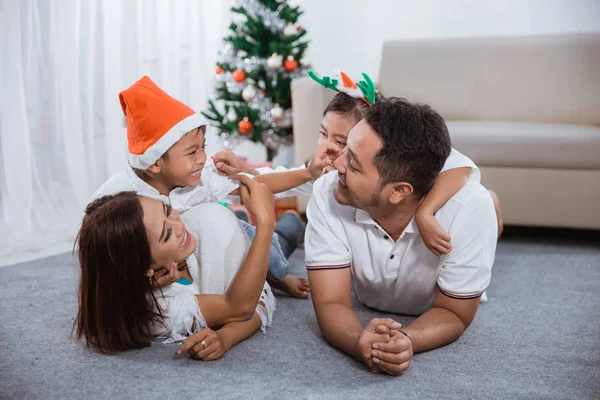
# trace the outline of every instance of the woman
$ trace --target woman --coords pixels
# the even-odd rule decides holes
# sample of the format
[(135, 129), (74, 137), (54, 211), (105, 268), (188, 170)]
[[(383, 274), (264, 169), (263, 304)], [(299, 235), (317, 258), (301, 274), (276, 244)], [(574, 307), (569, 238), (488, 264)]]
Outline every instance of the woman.
[[(232, 213), (219, 204), (205, 204), (189, 210), (180, 218), (178, 212), (158, 201), (127, 192), (100, 198), (88, 205), (78, 238), (81, 273), (79, 289), (79, 309), (75, 325), (77, 338), (84, 338), (87, 347), (110, 353), (149, 346), (155, 336), (168, 336), (171, 341), (186, 339), (181, 349), (188, 350), (194, 357), (206, 360), (219, 358), (232, 346), (270, 324), (276, 300), (265, 282), (272, 234), (275, 226), (272, 194), (266, 186), (245, 177), (240, 177), (241, 199), (257, 220), (257, 232), (251, 246), (247, 235)], [(174, 283), (182, 277), (188, 285)]]

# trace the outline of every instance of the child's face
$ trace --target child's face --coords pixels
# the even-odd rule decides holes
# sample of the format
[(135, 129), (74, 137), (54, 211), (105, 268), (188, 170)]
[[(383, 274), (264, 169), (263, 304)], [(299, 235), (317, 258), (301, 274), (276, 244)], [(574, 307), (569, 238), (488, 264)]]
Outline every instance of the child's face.
[(176, 187), (197, 187), (200, 183), (202, 170), (206, 161), (204, 126), (189, 132), (167, 151), (166, 156), (159, 159), (160, 173), (165, 181), (171, 186)]
[(355, 124), (352, 118), (340, 113), (329, 111), (323, 118), (321, 124), (320, 136), (318, 142), (319, 147), (327, 143), (335, 144), (342, 150), (345, 148), (348, 134)]

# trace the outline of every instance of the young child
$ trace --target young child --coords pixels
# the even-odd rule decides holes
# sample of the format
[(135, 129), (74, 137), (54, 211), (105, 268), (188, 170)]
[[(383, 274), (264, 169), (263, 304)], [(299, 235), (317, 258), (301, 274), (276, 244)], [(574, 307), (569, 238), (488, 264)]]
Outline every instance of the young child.
[[(352, 128), (365, 116), (369, 106), (382, 97), (375, 92), (374, 84), (367, 74), (363, 73), (364, 80), (356, 84), (343, 72), (337, 72), (333, 79), (329, 77), (320, 78), (310, 70), (308, 75), (323, 86), (338, 92), (324, 110), (320, 128), (320, 135), (318, 141), (318, 147), (327, 143), (333, 144), (341, 150), (345, 149), (347, 136)], [(452, 248), (450, 236), (442, 230), (435, 217), (436, 211), (461, 189), (468, 180), (480, 181), (480, 172), (477, 166), (467, 157), (453, 149), (432, 189), (423, 200), (415, 216), (418, 228), (428, 249), (438, 256), (449, 253)], [(220, 172), (228, 175), (243, 172), (251, 174), (266, 174), (283, 170), (280, 166), (275, 170), (264, 168), (256, 170), (251, 169), (237, 158), (232, 152), (224, 151), (213, 156), (217, 168)], [(308, 182), (300, 186), (285, 192), (279, 193), (277, 197), (312, 194), (312, 182)], [(490, 191), (493, 199), (498, 219), (498, 237), (502, 233), (503, 225), (501, 217), (498, 199), (494, 192)], [(308, 164), (306, 164), (290, 170), (303, 170)]]
[[(206, 158), (205, 147), (205, 123), (199, 114), (186, 105), (171, 97), (157, 86), (149, 77), (145, 76), (128, 88), (120, 93), (120, 102), (127, 124), (129, 160), (124, 170), (108, 179), (93, 195), (93, 199), (124, 191), (134, 191), (141, 195), (157, 199), (177, 210), (183, 212), (195, 205), (212, 201), (216, 199), (234, 203), (239, 202), (239, 184), (205, 167)], [(325, 167), (332, 164), (328, 154), (335, 152), (331, 147), (320, 149), (313, 158), (312, 167), (303, 171), (293, 171), (256, 178), (276, 194), (317, 178)], [(274, 237), (271, 250), (272, 256), (269, 270), (273, 269), (275, 287), (282, 289), (293, 297), (306, 298), (309, 291), (307, 279), (288, 275), (289, 266), (282, 253), (278, 238)]]

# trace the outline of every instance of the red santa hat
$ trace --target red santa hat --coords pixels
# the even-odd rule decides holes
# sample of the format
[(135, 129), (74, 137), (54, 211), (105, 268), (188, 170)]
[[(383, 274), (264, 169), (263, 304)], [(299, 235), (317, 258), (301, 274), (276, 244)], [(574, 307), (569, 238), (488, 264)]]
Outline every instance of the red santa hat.
[(149, 77), (144, 76), (130, 87), (120, 93), (119, 97), (123, 112), (126, 119), (129, 156), (130, 165), (135, 168), (145, 170), (155, 163), (162, 155), (182, 137), (187, 133), (205, 124), (201, 116), (188, 106), (170, 96), (156, 85)]

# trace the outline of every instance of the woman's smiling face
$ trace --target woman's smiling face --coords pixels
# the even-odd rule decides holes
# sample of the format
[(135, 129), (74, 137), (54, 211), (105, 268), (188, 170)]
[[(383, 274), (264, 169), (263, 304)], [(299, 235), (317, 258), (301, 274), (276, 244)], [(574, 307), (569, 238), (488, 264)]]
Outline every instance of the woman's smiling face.
[(154, 271), (163, 268), (169, 269), (174, 261), (177, 263), (184, 260), (195, 251), (197, 244), (195, 237), (187, 231), (179, 216), (179, 212), (164, 204), (161, 201), (142, 196), (139, 197), (143, 212), (143, 221), (147, 231), (153, 263), (151, 267)]

